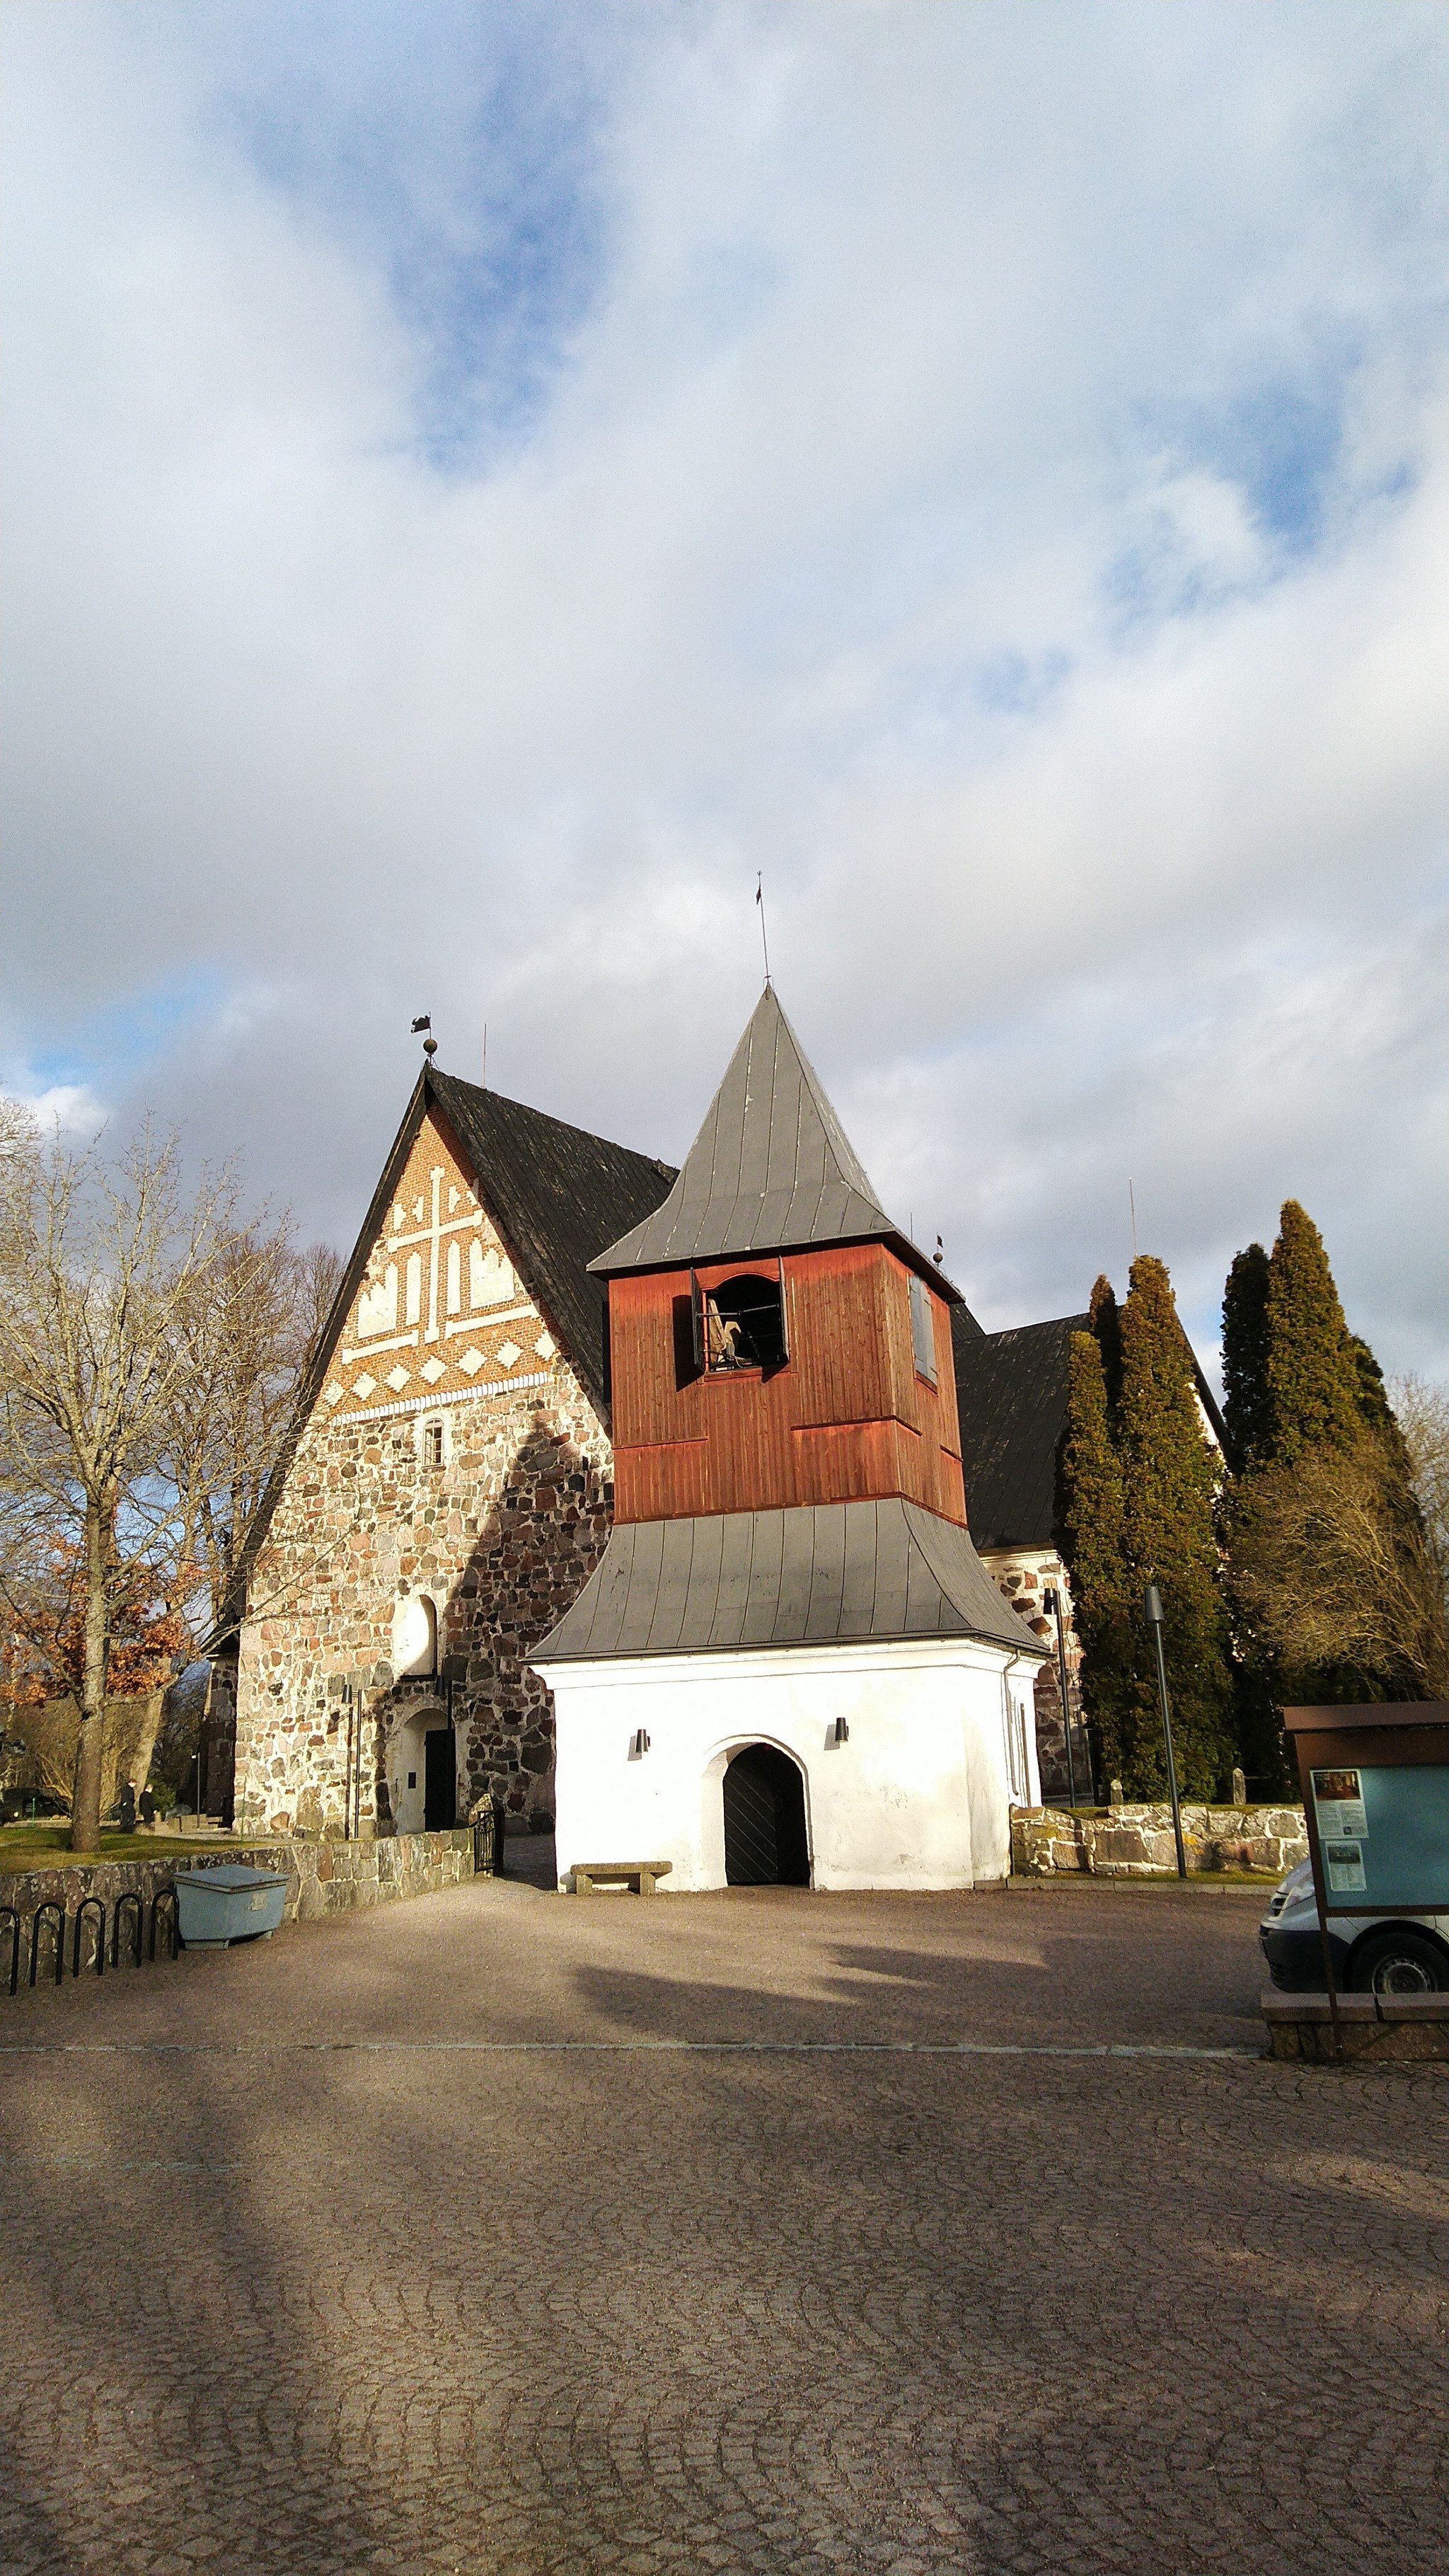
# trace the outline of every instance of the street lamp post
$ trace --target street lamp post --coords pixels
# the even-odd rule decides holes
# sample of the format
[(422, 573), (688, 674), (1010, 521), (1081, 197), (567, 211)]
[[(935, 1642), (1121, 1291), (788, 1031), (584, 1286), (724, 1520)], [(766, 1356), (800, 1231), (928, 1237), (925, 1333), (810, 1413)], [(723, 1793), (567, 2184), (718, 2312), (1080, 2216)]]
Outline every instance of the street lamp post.
[(1170, 1703), (1163, 1640), (1164, 1615), (1159, 1591), (1154, 1583), (1146, 1587), (1143, 1600), (1143, 1617), (1152, 1630), (1154, 1639), (1169, 1791), (1172, 1810), (1178, 1876), (1184, 1879), (1187, 1873), (1171, 1722)]

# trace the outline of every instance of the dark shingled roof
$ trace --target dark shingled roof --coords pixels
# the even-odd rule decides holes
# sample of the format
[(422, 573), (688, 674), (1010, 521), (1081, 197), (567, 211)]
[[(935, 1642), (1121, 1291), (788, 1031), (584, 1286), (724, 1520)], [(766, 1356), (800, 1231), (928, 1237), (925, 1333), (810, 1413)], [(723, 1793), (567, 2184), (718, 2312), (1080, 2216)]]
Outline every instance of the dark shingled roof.
[(987, 1335), (958, 1309), (952, 1315), (954, 1357), (968, 1518), (974, 1542), (978, 1548), (1054, 1547), (1056, 1454), (1066, 1415), (1068, 1348), (1071, 1333), (1089, 1329), (1085, 1313)]
[(767, 983), (672, 1189), (659, 1207), (591, 1262), (604, 1275), (842, 1242), (885, 1239), (953, 1301), (957, 1292), (889, 1220), (782, 1008)]
[[(1090, 1317), (1084, 1313), (986, 1335), (965, 1308), (955, 1308), (952, 1315), (953, 1347), (969, 1526), (978, 1549), (1058, 1547), (1056, 1516), (1057, 1452), (1065, 1422), (1068, 1390), (1068, 1346), (1072, 1333), (1090, 1330)], [(1218, 1446), (1224, 1447), (1225, 1433), (1220, 1410), (1184, 1331), (1182, 1344), (1199, 1401)]]
[(589, 1272), (590, 1257), (625, 1224), (638, 1222), (675, 1178), (675, 1168), (430, 1067), (418, 1078), (298, 1395), (290, 1425), (244, 1547), (232, 1590), (207, 1645), (213, 1648), (234, 1632), (244, 1612), (245, 1590), (295, 1453), (427, 1108), (435, 1105), (452, 1135), (530, 1297), (539, 1307), (603, 1420), (608, 1423), (604, 1290)]
[(607, 1420), (604, 1363), (605, 1290), (590, 1273), (593, 1258), (624, 1222), (647, 1215), (676, 1176), (674, 1168), (467, 1082), (435, 1072), (429, 1086), (478, 1184), (478, 1190), (530, 1295), (544, 1313), (595, 1403)]
[(890, 1640), (973, 1637), (1040, 1657), (1045, 1650), (997, 1591), (964, 1530), (902, 1499), (893, 1499), (616, 1525), (600, 1563), (570, 1610), (529, 1659), (536, 1663)]

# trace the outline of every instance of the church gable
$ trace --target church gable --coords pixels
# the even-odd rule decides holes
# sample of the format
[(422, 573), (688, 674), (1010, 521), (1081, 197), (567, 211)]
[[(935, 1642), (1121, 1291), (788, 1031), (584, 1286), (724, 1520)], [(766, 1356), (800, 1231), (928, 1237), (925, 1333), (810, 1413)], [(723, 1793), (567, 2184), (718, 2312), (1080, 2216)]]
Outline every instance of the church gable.
[(517, 1272), (512, 1257), (436, 1111), (429, 1105), (407, 1156), (328, 1364), (316, 1411), (337, 1420), (417, 1411), (476, 1392), (494, 1393), (540, 1385), (550, 1374), (559, 1346)]

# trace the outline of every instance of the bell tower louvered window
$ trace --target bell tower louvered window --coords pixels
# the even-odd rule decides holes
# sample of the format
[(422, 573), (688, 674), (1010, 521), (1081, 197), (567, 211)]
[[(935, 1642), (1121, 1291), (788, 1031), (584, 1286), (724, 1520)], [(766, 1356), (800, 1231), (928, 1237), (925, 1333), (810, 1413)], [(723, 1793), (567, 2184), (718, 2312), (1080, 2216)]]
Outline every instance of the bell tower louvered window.
[(931, 1295), (924, 1281), (917, 1275), (912, 1275), (910, 1282), (911, 1319), (914, 1364), (916, 1373), (934, 1387), (938, 1383)]

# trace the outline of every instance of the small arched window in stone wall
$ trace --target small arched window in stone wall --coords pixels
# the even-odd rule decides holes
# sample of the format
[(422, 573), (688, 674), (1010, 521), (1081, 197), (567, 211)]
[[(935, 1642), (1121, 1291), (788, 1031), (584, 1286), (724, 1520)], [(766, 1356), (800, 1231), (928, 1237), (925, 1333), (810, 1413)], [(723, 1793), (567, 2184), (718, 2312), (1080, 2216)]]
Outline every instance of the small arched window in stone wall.
[(411, 1595), (399, 1603), (394, 1615), (394, 1671), (398, 1678), (434, 1674), (437, 1667), (437, 1616), (435, 1606), (425, 1595)]

